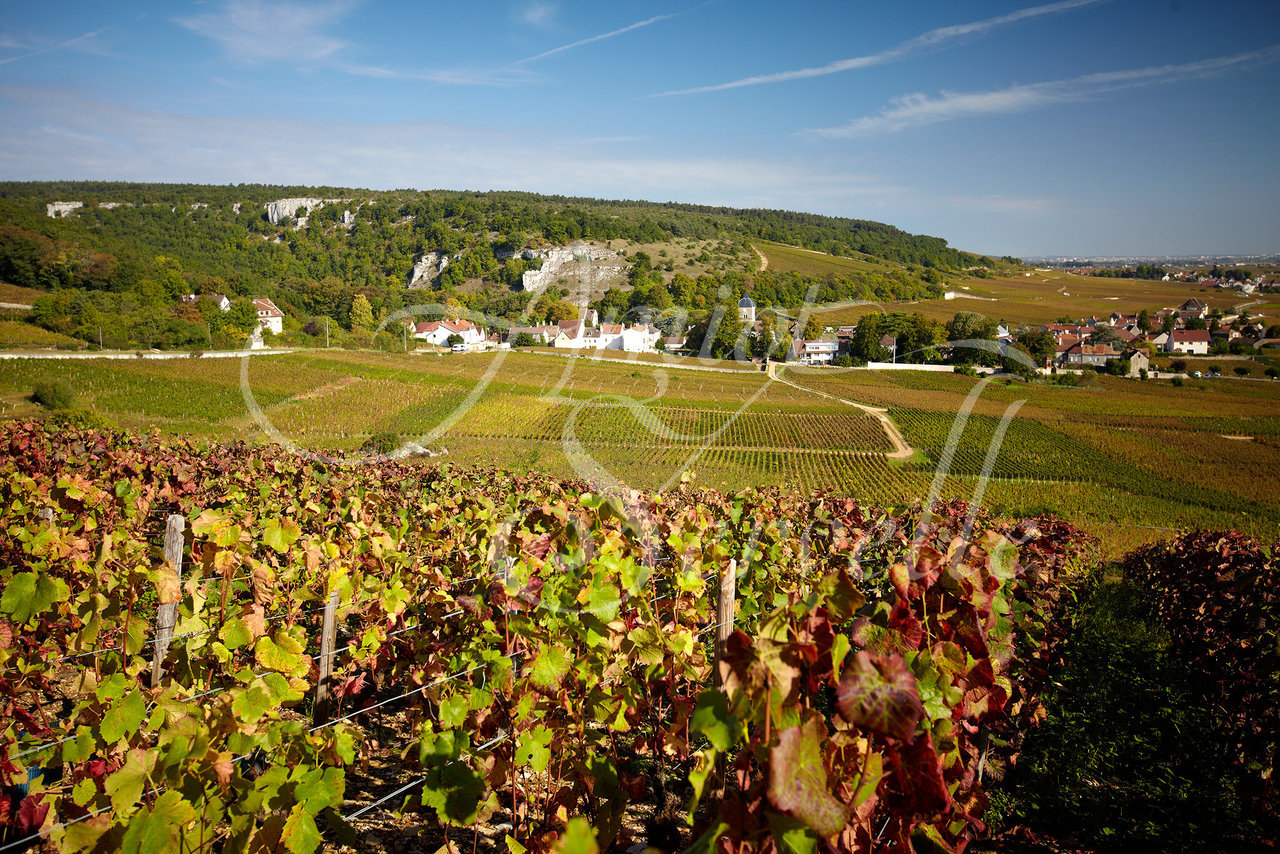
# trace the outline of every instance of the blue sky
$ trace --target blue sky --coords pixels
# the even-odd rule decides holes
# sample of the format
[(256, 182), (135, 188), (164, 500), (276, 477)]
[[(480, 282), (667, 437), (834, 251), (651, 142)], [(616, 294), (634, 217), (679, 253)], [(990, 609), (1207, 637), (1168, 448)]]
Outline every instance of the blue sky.
[(1280, 6), (1275, 0), (1069, 0), (1047, 3), (964, 0), (877, 2), (478, 2), (118, 2), (0, 2), (0, 178), (323, 184), (377, 188), (521, 189), (548, 193), (791, 209), (879, 220), (985, 253), (1119, 255), (1280, 252)]

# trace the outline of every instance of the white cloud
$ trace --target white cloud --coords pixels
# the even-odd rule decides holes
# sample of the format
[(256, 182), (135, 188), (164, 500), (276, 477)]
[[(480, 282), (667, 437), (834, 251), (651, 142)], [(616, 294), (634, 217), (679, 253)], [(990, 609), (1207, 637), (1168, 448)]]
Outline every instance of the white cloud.
[(541, 27), (547, 25), (551, 16), (555, 10), (555, 6), (551, 4), (539, 2), (533, 2), (526, 7), (521, 16), (522, 20), (527, 24), (532, 26)]
[(968, 93), (943, 91), (936, 97), (915, 93), (894, 99), (891, 105), (872, 115), (857, 118), (842, 126), (812, 130), (807, 133), (828, 138), (857, 138), (895, 132), (910, 128), (974, 116), (1016, 113), (1064, 102), (1075, 101), (1122, 89), (1163, 84), (1239, 71), (1276, 61), (1280, 56), (1280, 44), (1264, 49), (1200, 61), (1084, 75), (1069, 79), (1011, 86), (1003, 89)]
[(878, 53), (836, 61), (824, 65), (743, 78), (724, 83), (656, 93), (653, 97), (696, 94), (817, 77), (884, 64), (940, 47), (950, 42), (983, 35), (998, 27), (1028, 19), (1062, 12), (1107, 1), (1103, 0), (1063, 0), (1055, 3), (1023, 9), (1006, 15), (973, 22), (934, 29)]
[(346, 42), (327, 34), (324, 30), (336, 23), (355, 6), (352, 0), (334, 0), (324, 3), (267, 2), (263, 0), (229, 0), (219, 12), (178, 19), (178, 23), (199, 34), (219, 42), (233, 58), (246, 63), (277, 61), (287, 56), (304, 64), (325, 62), (346, 46)]

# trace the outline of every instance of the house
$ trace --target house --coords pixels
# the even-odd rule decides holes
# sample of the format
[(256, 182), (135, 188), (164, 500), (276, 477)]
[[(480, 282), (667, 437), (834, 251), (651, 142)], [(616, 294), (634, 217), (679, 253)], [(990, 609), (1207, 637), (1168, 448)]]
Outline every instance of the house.
[(738, 318), (740, 322), (747, 323), (754, 323), (756, 318), (756, 306), (753, 300), (748, 296), (744, 295), (738, 304)]
[(838, 342), (834, 340), (812, 340), (794, 339), (792, 345), (789, 360), (799, 362), (803, 364), (830, 364), (837, 354)]
[(540, 325), (538, 326), (512, 326), (508, 331), (506, 339), (509, 343), (514, 341), (515, 337), (522, 334), (529, 334), (537, 344), (545, 345), (551, 342), (559, 331), (556, 325)]
[(1108, 344), (1093, 344), (1078, 342), (1063, 353), (1064, 364), (1073, 365), (1105, 366), (1108, 360), (1120, 358), (1120, 354)]
[(662, 339), (665, 348), (668, 352), (672, 352), (684, 349), (686, 342), (686, 336), (682, 335), (668, 336)]
[(1128, 359), (1130, 363), (1130, 368), (1127, 376), (1133, 378), (1137, 378), (1141, 376), (1141, 371), (1150, 369), (1150, 362), (1148, 354), (1144, 350), (1138, 349), (1131, 349), (1124, 352), (1124, 357)]
[(1208, 311), (1208, 304), (1197, 298), (1190, 298), (1178, 307), (1178, 311), (1181, 313), (1185, 312), (1194, 317), (1203, 318), (1207, 317)]
[(452, 320), (447, 319), (439, 321), (424, 321), (415, 325), (414, 338), (439, 346), (446, 346), (451, 336), (456, 335), (462, 338), (463, 343), (469, 345), (481, 343), (486, 337), (483, 329), (470, 321), (463, 319)]
[(210, 302), (214, 305), (222, 312), (229, 312), (231, 308), (231, 301), (225, 295), (219, 294), (203, 294), (198, 296), (194, 294), (181, 296), (181, 303), (188, 305), (196, 305), (201, 301), (206, 301)]
[(1176, 352), (1197, 355), (1208, 355), (1211, 340), (1210, 333), (1206, 330), (1187, 330), (1174, 330), (1170, 335), (1164, 346), (1164, 351), (1168, 353)]
[(274, 334), (280, 334), (283, 330), (283, 312), (268, 298), (263, 297), (251, 299), (257, 312), (258, 322), (258, 329), (268, 329)]
[(1066, 353), (1081, 342), (1081, 338), (1072, 336), (1066, 336), (1055, 343), (1055, 361), (1059, 364), (1066, 364)]
[(618, 349), (628, 352), (647, 352), (653, 350), (657, 341), (661, 335), (660, 331), (653, 326), (641, 324), (635, 324), (623, 330), (620, 336)]
[(1054, 339), (1056, 343), (1061, 343), (1068, 338), (1078, 340), (1086, 335), (1079, 325), (1075, 324), (1066, 324), (1054, 323), (1043, 326), (1042, 329), (1050, 334)]

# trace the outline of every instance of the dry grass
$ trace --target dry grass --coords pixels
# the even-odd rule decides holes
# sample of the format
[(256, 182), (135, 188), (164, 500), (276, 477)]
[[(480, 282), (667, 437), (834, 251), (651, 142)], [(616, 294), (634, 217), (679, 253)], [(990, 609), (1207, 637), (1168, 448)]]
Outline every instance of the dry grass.
[(753, 246), (769, 259), (769, 271), (792, 272), (804, 275), (822, 277), (830, 274), (853, 277), (869, 272), (884, 272), (903, 268), (882, 262), (869, 260), (870, 256), (861, 256), (857, 258), (834, 256), (821, 252), (764, 241), (753, 241)]

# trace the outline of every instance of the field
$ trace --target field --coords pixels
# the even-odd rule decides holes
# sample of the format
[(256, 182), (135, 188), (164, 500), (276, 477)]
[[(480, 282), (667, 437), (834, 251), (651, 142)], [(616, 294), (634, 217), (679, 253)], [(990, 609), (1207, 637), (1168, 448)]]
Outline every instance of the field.
[(946, 285), (947, 289), (964, 295), (950, 300), (892, 303), (881, 306), (857, 306), (820, 312), (815, 316), (826, 326), (850, 325), (865, 314), (881, 311), (919, 313), (933, 320), (946, 321), (960, 311), (976, 312), (1013, 324), (1037, 325), (1052, 322), (1063, 316), (1075, 319), (1092, 316), (1105, 317), (1113, 312), (1132, 313), (1176, 305), (1194, 296), (1224, 311), (1237, 306), (1257, 302), (1249, 308), (1251, 312), (1273, 318), (1280, 316), (1280, 298), (1272, 294), (1250, 299), (1231, 292), (1204, 289), (1193, 283), (1083, 277), (1060, 271), (1035, 270), (1028, 276), (1021, 275), (986, 279), (970, 278)]
[[(778, 380), (756, 370), (706, 370), (718, 363), (683, 360), (697, 371), (643, 362), (624, 364), (538, 354), (394, 355), (332, 350), (243, 359), (255, 415), (241, 390), (241, 359), (18, 361), (0, 364), (0, 416), (33, 417), (41, 409), (28, 398), (35, 382), (63, 378), (79, 393), (78, 406), (95, 410), (119, 427), (265, 444), (271, 434), (318, 453), (355, 458), (372, 435), (387, 432), (445, 454), (447, 461), (553, 474), (638, 490), (670, 487), (687, 474), (699, 485), (723, 490), (772, 485), (803, 492), (823, 488), (883, 506), (903, 506), (936, 495), (981, 499), (993, 512), (1015, 516), (1055, 512), (1101, 537), (1112, 553), (1185, 527), (1235, 527), (1269, 540), (1280, 533), (1280, 384), (1224, 378), (1187, 381), (1184, 386), (1099, 377), (1083, 388), (993, 382), (983, 386), (948, 455), (948, 440), (979, 381), (955, 374), (782, 368)], [(876, 418), (842, 401), (885, 408), (915, 453), (908, 459), (890, 459), (890, 443)]]
[(842, 257), (766, 241), (753, 241), (752, 245), (768, 259), (768, 269), (772, 271), (793, 272), (810, 276), (825, 276), (829, 274), (849, 276), (854, 276), (868, 272), (881, 272), (892, 269), (902, 269), (881, 261), (871, 259), (869, 255), (858, 258)]

